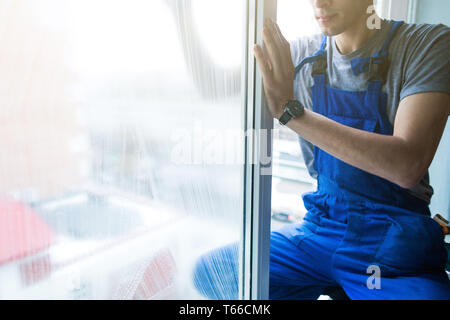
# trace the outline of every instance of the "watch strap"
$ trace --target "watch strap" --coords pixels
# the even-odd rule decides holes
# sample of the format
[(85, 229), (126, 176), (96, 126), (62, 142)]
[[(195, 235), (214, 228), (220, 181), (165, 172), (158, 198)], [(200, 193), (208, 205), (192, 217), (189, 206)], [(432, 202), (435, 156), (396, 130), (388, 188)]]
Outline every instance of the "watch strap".
[(280, 118), (279, 120), (280, 124), (285, 125), (290, 121), (293, 117), (286, 109), (283, 114)]

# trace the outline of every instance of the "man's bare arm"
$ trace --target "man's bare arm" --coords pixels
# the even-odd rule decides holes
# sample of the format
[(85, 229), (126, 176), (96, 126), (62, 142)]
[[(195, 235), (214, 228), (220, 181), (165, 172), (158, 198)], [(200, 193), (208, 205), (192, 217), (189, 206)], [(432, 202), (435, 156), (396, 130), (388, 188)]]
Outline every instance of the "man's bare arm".
[(425, 174), (434, 156), (445, 127), (446, 122), (450, 113), (450, 95), (444, 93), (432, 92), (409, 96), (401, 101), (395, 120), (393, 136), (373, 133), (345, 126), (312, 111), (306, 110), (305, 115), (289, 122), (287, 126), (316, 146), (345, 162), (368, 172), (384, 178), (405, 188), (410, 188), (418, 184)]

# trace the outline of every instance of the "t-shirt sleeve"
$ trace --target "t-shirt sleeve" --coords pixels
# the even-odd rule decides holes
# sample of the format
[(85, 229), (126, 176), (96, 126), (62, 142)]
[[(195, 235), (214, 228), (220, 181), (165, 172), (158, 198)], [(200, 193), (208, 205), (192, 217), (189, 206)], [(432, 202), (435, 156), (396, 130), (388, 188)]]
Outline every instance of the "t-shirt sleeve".
[(292, 61), (295, 67), (298, 64), (305, 55), (305, 51), (306, 47), (305, 48), (304, 42), (302, 38), (297, 38), (297, 39), (290, 41), (290, 46)]
[(299, 37), (297, 39), (289, 41), (290, 45), (291, 55), (294, 66), (296, 66), (305, 58), (313, 54), (318, 48), (320, 46), (321, 36), (320, 34), (314, 34), (316, 35)]
[(400, 100), (408, 96), (419, 93), (436, 91), (450, 93), (450, 28), (443, 25), (423, 25), (423, 28), (411, 35), (409, 42), (409, 53), (406, 54), (406, 62), (404, 65), (404, 74), (403, 83), (400, 95)]

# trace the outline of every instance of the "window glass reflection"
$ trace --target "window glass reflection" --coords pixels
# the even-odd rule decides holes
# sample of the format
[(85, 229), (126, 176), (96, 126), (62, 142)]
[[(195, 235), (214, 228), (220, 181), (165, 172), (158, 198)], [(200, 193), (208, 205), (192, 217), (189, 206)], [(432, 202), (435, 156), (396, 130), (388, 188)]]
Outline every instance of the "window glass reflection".
[[(4, 151), (0, 155), (0, 298), (79, 299), (204, 299), (192, 283), (192, 271), (198, 257), (212, 249), (239, 239), (242, 216), (242, 118), (242, 100), (240, 82), (244, 31), (241, 1), (161, 0), (0, 0), (0, 77), (0, 143)], [(233, 26), (229, 29), (225, 20), (233, 19)]]

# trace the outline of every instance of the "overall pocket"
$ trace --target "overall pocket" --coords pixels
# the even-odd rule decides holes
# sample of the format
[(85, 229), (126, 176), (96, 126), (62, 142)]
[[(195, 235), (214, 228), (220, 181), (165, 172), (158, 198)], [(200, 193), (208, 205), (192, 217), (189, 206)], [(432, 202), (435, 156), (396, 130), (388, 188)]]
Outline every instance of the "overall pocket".
[(367, 216), (364, 212), (357, 213), (353, 212), (349, 212), (347, 226), (342, 244), (338, 252), (348, 254), (350, 260), (351, 259), (360, 260), (366, 262), (371, 262), (382, 244), (390, 227), (390, 222), (385, 219), (378, 219), (371, 216)]
[(367, 275), (367, 268), (374, 264), (375, 256), (383, 242), (390, 227), (390, 223), (386, 219), (370, 216), (364, 212), (349, 212), (347, 224), (343, 239), (336, 251), (334, 259), (333, 266), (336, 270), (345, 270), (352, 273), (363, 275)]

